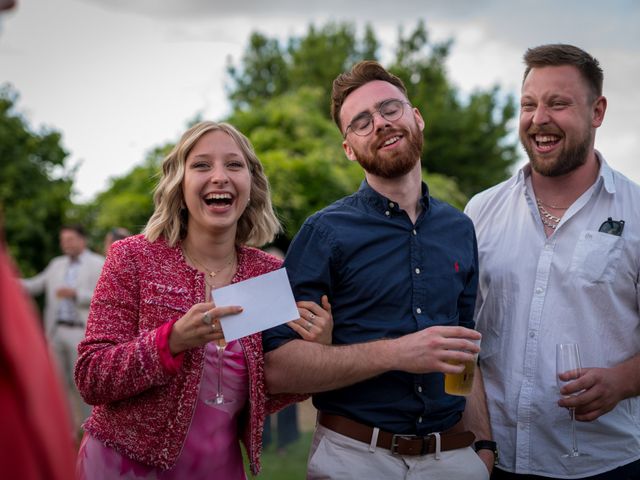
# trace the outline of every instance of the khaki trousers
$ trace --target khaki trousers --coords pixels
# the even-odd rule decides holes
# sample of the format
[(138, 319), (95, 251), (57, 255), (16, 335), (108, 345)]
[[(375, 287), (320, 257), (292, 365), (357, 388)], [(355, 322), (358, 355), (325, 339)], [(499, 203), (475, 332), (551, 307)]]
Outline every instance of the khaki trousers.
[(471, 447), (441, 452), (438, 460), (435, 454), (419, 456), (404, 456), (392, 454), (389, 450), (378, 447), (371, 451), (368, 445), (332, 431), (317, 424), (312, 442), (308, 463), (307, 480), (345, 480), (358, 479), (373, 480), (378, 479), (393, 480), (397, 479), (416, 480), (489, 480), (489, 474), (485, 465)]
[(78, 433), (83, 422), (88, 418), (91, 413), (92, 407), (84, 402), (75, 384), (74, 377), (75, 364), (78, 358), (78, 353), (77, 349), (78, 345), (83, 339), (86, 331), (82, 328), (62, 326), (57, 326), (52, 335), (50, 342), (50, 347), (54, 355), (60, 376), (64, 386), (73, 423), (74, 435)]

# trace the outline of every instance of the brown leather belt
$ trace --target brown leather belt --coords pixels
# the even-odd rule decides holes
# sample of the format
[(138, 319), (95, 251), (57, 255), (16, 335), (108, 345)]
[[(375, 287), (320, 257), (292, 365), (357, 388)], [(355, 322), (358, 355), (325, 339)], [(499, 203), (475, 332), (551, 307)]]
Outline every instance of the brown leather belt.
[[(379, 430), (376, 446), (390, 450), (392, 454), (405, 455), (420, 455), (431, 454), (436, 451), (436, 436), (432, 434), (424, 436), (394, 434)], [(367, 444), (371, 443), (373, 432), (373, 428), (359, 423), (345, 417), (319, 412), (318, 419), (319, 424), (337, 433)], [(469, 447), (475, 439), (475, 435), (469, 431), (458, 431), (462, 429), (458, 424), (451, 429), (440, 433), (440, 451), (446, 451)]]

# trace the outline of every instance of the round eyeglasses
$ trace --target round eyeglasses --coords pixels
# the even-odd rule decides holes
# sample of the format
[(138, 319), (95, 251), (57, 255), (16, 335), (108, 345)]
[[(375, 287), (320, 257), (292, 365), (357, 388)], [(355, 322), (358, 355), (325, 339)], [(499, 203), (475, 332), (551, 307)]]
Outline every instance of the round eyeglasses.
[(377, 112), (385, 119), (389, 121), (394, 121), (399, 119), (404, 113), (404, 105), (412, 105), (408, 102), (397, 99), (390, 99), (382, 102), (379, 105), (373, 112), (363, 112), (357, 115), (346, 128), (343, 138), (345, 139), (350, 129), (355, 134), (359, 136), (368, 136), (373, 130), (373, 115)]

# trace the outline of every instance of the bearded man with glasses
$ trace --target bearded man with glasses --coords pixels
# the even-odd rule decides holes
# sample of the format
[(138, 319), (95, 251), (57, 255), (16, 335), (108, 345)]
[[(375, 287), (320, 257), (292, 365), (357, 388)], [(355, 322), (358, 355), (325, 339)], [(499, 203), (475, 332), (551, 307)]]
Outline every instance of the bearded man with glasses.
[[(309, 217), (291, 244), (285, 263), (296, 297), (307, 300), (320, 299), (324, 293), (330, 297), (334, 318), (333, 345), (305, 345), (291, 329), (280, 326), (263, 333), (267, 387), (272, 392), (309, 392), (319, 413), (308, 465), (308, 479), (383, 478), (407, 478), (488, 479), (495, 458), (482, 386), (479, 381), (472, 392), (474, 411), (465, 412), (465, 398), (444, 393), (444, 373), (462, 373), (462, 362), (472, 362), (479, 348), (472, 341), (480, 338), (473, 321), (478, 274), (476, 240), (471, 220), (454, 208), (430, 196), (427, 185), (422, 181), (421, 158), (424, 122), (419, 110), (410, 104), (403, 82), (375, 62), (360, 62), (333, 82), (332, 115), (342, 134), (346, 157), (361, 164), (366, 177), (358, 191)], [(474, 435), (480, 441), (478, 454), (472, 449)]]

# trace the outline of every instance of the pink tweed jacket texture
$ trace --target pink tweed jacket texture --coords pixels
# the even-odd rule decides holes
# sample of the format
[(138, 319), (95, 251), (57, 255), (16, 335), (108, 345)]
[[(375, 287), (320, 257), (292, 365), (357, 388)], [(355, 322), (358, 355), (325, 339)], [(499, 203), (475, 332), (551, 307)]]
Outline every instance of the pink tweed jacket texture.
[[(166, 469), (174, 465), (182, 449), (194, 412), (204, 365), (204, 347), (185, 351), (181, 368), (175, 373), (168, 372), (161, 363), (156, 337), (160, 327), (183, 316), (194, 304), (206, 301), (204, 275), (186, 263), (179, 245), (171, 249), (162, 238), (150, 244), (141, 234), (122, 240), (112, 246), (92, 300), (85, 338), (79, 346), (79, 357), (75, 372), (76, 383), (85, 401), (95, 407), (84, 427), (99, 441), (136, 461)], [(245, 355), (250, 380), (248, 405), (241, 422), (242, 440), (248, 453), (252, 472), (256, 475), (260, 469), (261, 437), (265, 415), (278, 410), (292, 401), (304, 398), (300, 396), (267, 397), (265, 389), (261, 335), (256, 334), (240, 339)], [(280, 260), (255, 248), (239, 247), (238, 270), (231, 282), (237, 282), (281, 268)]]

